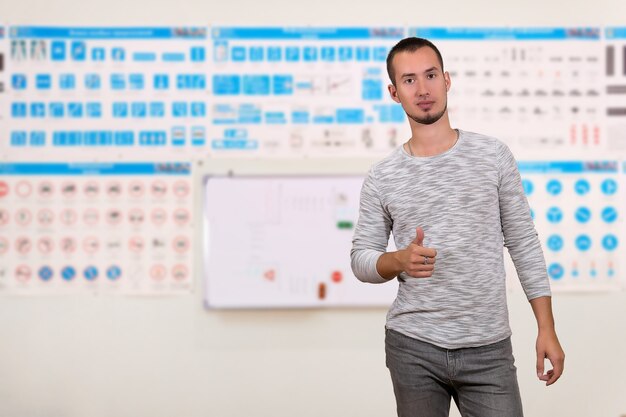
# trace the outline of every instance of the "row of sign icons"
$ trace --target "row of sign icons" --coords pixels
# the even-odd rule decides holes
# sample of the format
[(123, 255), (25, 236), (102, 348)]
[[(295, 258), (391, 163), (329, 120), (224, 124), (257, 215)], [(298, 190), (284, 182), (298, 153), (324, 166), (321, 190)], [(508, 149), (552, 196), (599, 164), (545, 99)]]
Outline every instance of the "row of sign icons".
[[(82, 214), (82, 219), (84, 224), (92, 226), (97, 225), (100, 221), (100, 213), (102, 212), (107, 225), (112, 226), (120, 225), (126, 217), (129, 224), (133, 226), (138, 227), (145, 223), (148, 217), (143, 209), (139, 208), (131, 208), (126, 215), (122, 210), (115, 208), (100, 211), (94, 208), (86, 208)], [(74, 208), (66, 208), (61, 210), (58, 215), (59, 222), (66, 226), (71, 226), (76, 224), (80, 215)], [(49, 227), (53, 225), (55, 221), (55, 214), (51, 209), (45, 208), (37, 211), (36, 216), (37, 225), (44, 227)], [(22, 208), (15, 211), (13, 218), (15, 222), (18, 226), (25, 227), (30, 225), (33, 220), (33, 214), (29, 208)], [(184, 226), (188, 224), (191, 216), (189, 210), (185, 208), (179, 208), (172, 211), (171, 216), (174, 223), (178, 226)], [(155, 208), (150, 211), (149, 218), (152, 224), (157, 226), (165, 224), (168, 218), (168, 211), (162, 208)], [(0, 209), (0, 227), (5, 226), (11, 221), (11, 213), (5, 209)]]
[[(585, 271), (588, 272), (588, 276), (593, 279), (600, 277), (600, 271), (595, 262), (591, 262), (588, 269), (581, 269), (575, 261), (569, 273), (574, 280), (582, 277)], [(566, 275), (566, 269), (562, 263), (555, 262), (548, 265), (548, 274), (551, 279), (557, 281), (564, 279)], [(616, 271), (613, 263), (609, 261), (607, 265), (605, 277), (612, 278), (616, 277)]]
[[(559, 252), (565, 247), (565, 239), (560, 234), (553, 234), (548, 237), (546, 242), (549, 249), (554, 252)], [(579, 234), (574, 241), (575, 246), (579, 251), (584, 252), (589, 251), (593, 245), (593, 240), (588, 234)], [(602, 248), (607, 251), (611, 252), (618, 248), (619, 242), (618, 237), (612, 234), (608, 234), (602, 237), (601, 242)]]
[[(168, 184), (162, 180), (157, 180), (148, 185), (141, 181), (131, 181), (128, 186), (128, 195), (133, 198), (141, 198), (146, 194), (146, 190), (149, 189), (150, 195), (154, 197), (163, 197), (167, 195), (168, 191)], [(85, 196), (89, 198), (94, 198), (98, 196), (103, 188), (108, 197), (120, 197), (124, 192), (122, 183), (118, 181), (110, 181), (105, 186), (95, 181), (88, 181), (82, 185), (82, 189)], [(15, 193), (18, 197), (25, 198), (30, 196), (35, 188), (39, 196), (46, 198), (53, 196), (55, 191), (55, 185), (49, 181), (42, 181), (35, 185), (28, 181), (20, 181), (15, 184)], [(61, 194), (66, 198), (70, 198), (74, 197), (78, 194), (80, 186), (76, 183), (71, 181), (66, 181), (59, 185)], [(172, 194), (179, 198), (184, 198), (188, 196), (190, 191), (190, 186), (188, 182), (180, 180), (171, 185)], [(11, 190), (11, 185), (4, 181), (0, 181), (0, 198), (7, 196)]]
[[(184, 236), (178, 236), (172, 239), (169, 245), (166, 239), (156, 237), (149, 239), (139, 236), (135, 236), (128, 239), (127, 247), (131, 253), (137, 254), (143, 252), (149, 244), (153, 250), (163, 250), (170, 247), (178, 254), (184, 254), (189, 252), (190, 248), (190, 241), (188, 237)], [(58, 247), (60, 251), (66, 254), (71, 254), (77, 251), (79, 246), (78, 240), (73, 237), (64, 237), (57, 240)], [(35, 243), (30, 237), (19, 237), (15, 239), (14, 248), (18, 254), (25, 255), (31, 252)], [(94, 236), (87, 236), (82, 239), (82, 247), (85, 253), (92, 254), (98, 252), (101, 247), (101, 240)], [(53, 252), (56, 245), (55, 240), (50, 237), (45, 236), (38, 239), (36, 243), (37, 250), (42, 254), (49, 254)], [(118, 238), (104, 243), (106, 250), (117, 250), (122, 248), (122, 243)], [(10, 243), (6, 238), (0, 236), (0, 255), (7, 253), (11, 248)]]
[[(95, 281), (101, 276), (101, 270), (98, 267), (91, 265), (85, 267), (81, 270), (73, 266), (64, 266), (59, 271), (55, 271), (51, 266), (45, 265), (34, 271), (27, 265), (20, 265), (15, 268), (14, 275), (15, 279), (20, 282), (25, 283), (29, 282), (35, 275), (42, 281), (47, 282), (53, 280), (56, 274), (64, 281), (70, 282), (78, 278), (81, 272), (84, 279), (91, 282)], [(157, 264), (150, 267), (150, 275), (151, 279), (157, 282), (165, 280), (169, 274), (175, 281), (183, 281), (187, 279), (189, 275), (187, 266), (180, 264), (175, 265), (169, 269), (163, 264)], [(111, 281), (117, 281), (123, 277), (123, 270), (117, 265), (112, 265), (102, 270), (102, 272), (107, 279)]]
[[(613, 195), (617, 192), (618, 186), (616, 180), (609, 178), (602, 181), (600, 185), (600, 189), (603, 194), (608, 196)], [(551, 179), (546, 184), (546, 191), (548, 194), (556, 196), (563, 192), (563, 182), (557, 179)], [(578, 179), (574, 185), (574, 190), (576, 194), (582, 196), (588, 194), (592, 189), (590, 182), (585, 179)], [(535, 190), (534, 182), (528, 179), (524, 179), (522, 182), (526, 195), (531, 196)]]

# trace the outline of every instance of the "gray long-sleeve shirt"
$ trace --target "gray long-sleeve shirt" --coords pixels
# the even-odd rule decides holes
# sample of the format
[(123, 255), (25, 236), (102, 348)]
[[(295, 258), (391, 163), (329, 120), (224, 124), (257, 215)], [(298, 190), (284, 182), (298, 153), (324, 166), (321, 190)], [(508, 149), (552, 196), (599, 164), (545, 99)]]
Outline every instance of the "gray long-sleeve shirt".
[(387, 282), (376, 270), (377, 260), (386, 250), (391, 231), (398, 249), (405, 249), (415, 237), (416, 227), (421, 226), (425, 232), (424, 246), (437, 249), (435, 270), (431, 278), (415, 278), (400, 273), (398, 294), (387, 315), (387, 327), (414, 338), (448, 349), (481, 346), (502, 340), (511, 335), (507, 307), (503, 245), (507, 247), (528, 300), (551, 294), (543, 253), (536, 233), (515, 160), (508, 147), (497, 139), (474, 133), (459, 130), (459, 138), (454, 146), (442, 154), (430, 157), (412, 157), (401, 147), (372, 167), (362, 187), (359, 218), (355, 231), (351, 256), (353, 272), (360, 281), (375, 283)]

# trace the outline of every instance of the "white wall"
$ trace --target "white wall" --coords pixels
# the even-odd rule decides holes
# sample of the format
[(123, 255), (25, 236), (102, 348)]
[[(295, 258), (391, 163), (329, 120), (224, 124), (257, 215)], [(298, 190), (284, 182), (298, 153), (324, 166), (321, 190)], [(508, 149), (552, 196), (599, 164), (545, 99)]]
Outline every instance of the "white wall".
[[(220, 417), (390, 416), (394, 414), (394, 400), (388, 374), (384, 366), (383, 337), (384, 309), (337, 310), (210, 312), (203, 308), (199, 275), (193, 295), (158, 299), (83, 296), (20, 298), (0, 297), (0, 417), (44, 416), (48, 417), (203, 416)], [(264, 25), (377, 25), (386, 24), (461, 25), (626, 25), (626, 7), (621, 0), (558, 2), (533, 1), (519, 2), (422, 2), (401, 0), (377, 5), (355, 0), (293, 3), (285, 0), (209, 2), (184, 0), (174, 1), (85, 1), (1, 0), (0, 15), (6, 24), (106, 25), (253, 24)], [(555, 386), (547, 388), (536, 380), (534, 350), (535, 327), (530, 308), (520, 292), (510, 295), (510, 313), (519, 376), (526, 416), (617, 417), (626, 413), (626, 293), (582, 295), (560, 294), (553, 299), (557, 328), (567, 355), (565, 375)], [(354, 171), (361, 171), (364, 164), (354, 162)], [(202, 271), (199, 256), (196, 272)]]

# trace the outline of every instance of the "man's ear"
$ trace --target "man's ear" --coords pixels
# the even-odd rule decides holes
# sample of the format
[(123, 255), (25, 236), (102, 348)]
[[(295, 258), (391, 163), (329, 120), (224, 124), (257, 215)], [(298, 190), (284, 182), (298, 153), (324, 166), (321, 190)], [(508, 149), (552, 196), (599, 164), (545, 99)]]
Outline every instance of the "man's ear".
[(397, 95), (397, 91), (396, 87), (392, 84), (388, 84), (388, 89), (390, 96), (395, 102), (400, 103), (400, 101)]
[(444, 79), (446, 83), (446, 90), (448, 93), (451, 87), (451, 79), (449, 74), (450, 73), (446, 71), (444, 74)]

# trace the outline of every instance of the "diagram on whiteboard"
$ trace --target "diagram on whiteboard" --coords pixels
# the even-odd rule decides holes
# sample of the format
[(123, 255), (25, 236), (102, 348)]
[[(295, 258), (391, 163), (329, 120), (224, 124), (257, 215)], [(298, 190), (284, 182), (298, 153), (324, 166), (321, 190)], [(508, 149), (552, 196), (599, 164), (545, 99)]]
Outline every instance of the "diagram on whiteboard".
[(217, 308), (345, 306), (389, 305), (395, 297), (398, 284), (394, 281), (383, 285), (365, 284), (357, 280), (351, 272), (349, 256), (353, 232), (358, 216), (359, 198), (363, 177), (207, 177), (205, 188), (205, 298), (207, 306)]

